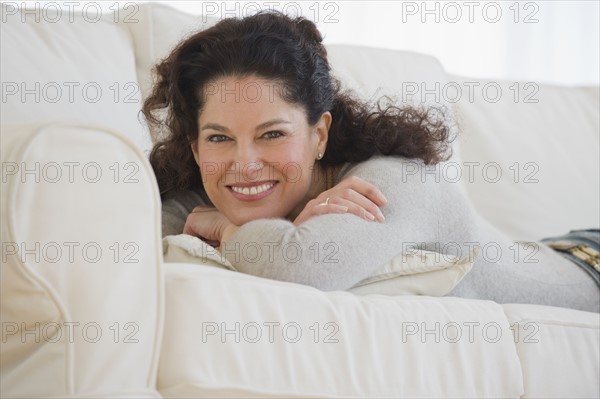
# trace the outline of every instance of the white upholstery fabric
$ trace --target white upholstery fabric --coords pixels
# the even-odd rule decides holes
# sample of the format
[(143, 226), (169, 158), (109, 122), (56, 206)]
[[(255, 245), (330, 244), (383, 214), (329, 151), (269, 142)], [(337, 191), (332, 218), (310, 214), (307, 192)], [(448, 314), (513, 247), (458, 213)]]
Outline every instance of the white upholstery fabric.
[(151, 70), (154, 65), (167, 56), (177, 43), (185, 37), (193, 33), (207, 28), (217, 21), (213, 18), (190, 15), (161, 4), (146, 3), (139, 6), (139, 10), (136, 14), (137, 24), (121, 22), (131, 33), (135, 48), (136, 67), (142, 94), (144, 98), (149, 95), (152, 84)]
[[(600, 113), (600, 96), (598, 88), (571, 88), (520, 82), (500, 82), (454, 77), (454, 81), (464, 88), (463, 94), (457, 103), (461, 133), (459, 137), (463, 162), (477, 162), (478, 166), (473, 166), (473, 182), (468, 182), (466, 165), (462, 164), (463, 178), (468, 194), (480, 213), (493, 224), (515, 240), (538, 240), (545, 237), (564, 234), (573, 229), (598, 227), (600, 223)], [(473, 100), (469, 99), (467, 85), (475, 85)], [(500, 87), (498, 101), (494, 103), (497, 91), (496, 87)], [(486, 84), (488, 93), (486, 98), (482, 92)], [(515, 98), (517, 86), (521, 89)], [(502, 176), (495, 177), (498, 169)]]
[(30, 14), (24, 19), (15, 7), (16, 2), (2, 2), (1, 46), (2, 94), (1, 111), (3, 125), (59, 123), (77, 123), (90, 124), (120, 131), (145, 152), (150, 151), (151, 141), (146, 128), (138, 118), (141, 102), (135, 69), (136, 62), (131, 41), (127, 31), (113, 22), (111, 16), (106, 15), (98, 21), (84, 19), (81, 13), (64, 13), (56, 21), (51, 12), (44, 13), (44, 18)]
[(443, 296), (449, 293), (463, 278), (472, 268), (475, 257), (471, 254), (460, 258), (431, 251), (421, 250), (398, 255), (368, 278), (358, 283), (347, 291), (357, 295), (379, 294), (396, 296), (401, 295), (412, 295)]
[(523, 370), (525, 394), (522, 398), (564, 398), (568, 397), (587, 398), (600, 398), (600, 353), (599, 349), (600, 337), (600, 314), (553, 307), (530, 305), (517, 305), (511, 304), (503, 306), (514, 333), (516, 346)]
[[(165, 266), (167, 298), (165, 312), (165, 332), (159, 369), (158, 389), (166, 397), (413, 397), (425, 395), (432, 397), (518, 397), (523, 393), (521, 371), (508, 323), (500, 306), (492, 302), (453, 298), (365, 296), (361, 297), (345, 292), (324, 293), (312, 287), (269, 280), (212, 267), (168, 262)], [(469, 324), (473, 329), (469, 336)]]
[(25, 126), (18, 128), (2, 128), (2, 232), (1, 303), (2, 333), (0, 397), (92, 396), (107, 397), (156, 397), (155, 385), (157, 361), (162, 329), (163, 283), (160, 244), (160, 205), (157, 188), (149, 164), (132, 143), (118, 135), (91, 127), (63, 126), (34, 127)]
[(435, 58), (429, 55), (406, 51), (399, 51), (350, 45), (329, 45), (327, 48), (328, 58), (335, 76), (342, 81), (344, 87), (354, 90), (364, 98), (373, 101), (378, 100), (381, 96), (388, 95), (403, 103), (418, 104), (435, 104), (448, 105), (442, 96), (424, 96), (423, 88), (432, 88), (438, 85), (444, 85), (448, 77), (439, 61)]
[(163, 258), (166, 263), (192, 263), (204, 265), (208, 265), (238, 272), (233, 265), (229, 262), (227, 258), (216, 249), (203, 241), (197, 237), (185, 234), (178, 235), (172, 235), (164, 237), (162, 242), (163, 250)]

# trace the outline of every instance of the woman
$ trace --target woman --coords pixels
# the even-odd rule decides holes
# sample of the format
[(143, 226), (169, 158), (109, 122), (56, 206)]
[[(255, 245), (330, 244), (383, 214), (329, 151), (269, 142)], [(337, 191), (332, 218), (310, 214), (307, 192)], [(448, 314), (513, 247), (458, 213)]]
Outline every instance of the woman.
[(155, 145), (150, 157), (163, 198), (163, 235), (186, 233), (196, 235), (216, 246), (239, 271), (254, 275), (315, 286), (323, 290), (349, 289), (408, 247), (443, 247), (452, 255), (466, 254), (469, 247), (491, 243), (502, 252), (500, 257), (478, 256), (473, 269), (449, 295), (506, 302), (555, 305), (599, 312), (599, 289), (587, 273), (542, 244), (532, 256), (514, 256), (513, 243), (477, 215), (459, 185), (443, 181), (438, 182), (407, 171), (441, 162), (449, 157), (449, 131), (443, 117), (430, 110), (386, 106), (373, 110), (343, 91), (331, 75), (321, 36), (313, 23), (302, 18), (292, 19), (272, 11), (241, 19), (227, 19), (182, 41), (156, 69), (158, 81), (142, 109), (150, 124), (167, 131), (163, 139)]

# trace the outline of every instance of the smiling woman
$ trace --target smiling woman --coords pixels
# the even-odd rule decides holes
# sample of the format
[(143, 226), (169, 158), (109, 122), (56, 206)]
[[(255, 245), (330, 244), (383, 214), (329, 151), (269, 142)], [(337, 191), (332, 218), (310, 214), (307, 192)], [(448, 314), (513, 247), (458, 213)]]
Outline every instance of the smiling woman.
[[(370, 221), (385, 220), (380, 209), (385, 199), (379, 188), (357, 177), (334, 185), (343, 164), (351, 162), (362, 162), (377, 154), (396, 155), (419, 159), (428, 164), (435, 164), (447, 156), (449, 130), (431, 110), (403, 109), (392, 106), (374, 111), (342, 90), (331, 74), (321, 36), (313, 23), (303, 18), (292, 19), (278, 12), (264, 12), (244, 19), (226, 19), (210, 29), (197, 33), (178, 45), (166, 60), (157, 66), (158, 81), (144, 106), (144, 112), (150, 123), (161, 124), (161, 120), (154, 117), (154, 111), (167, 108), (166, 124), (171, 134), (155, 146), (150, 158), (164, 199), (187, 190), (196, 190), (225, 217), (219, 227), (208, 226), (200, 216), (192, 215), (183, 231), (213, 241), (221, 241), (225, 226), (240, 226), (255, 219), (284, 218), (299, 225), (313, 216), (331, 213), (351, 213)], [(181, 233), (181, 226), (165, 226), (164, 234)]]
[[(443, 180), (421, 179), (422, 173), (405, 173), (449, 159), (449, 131), (439, 110), (379, 105), (374, 109), (345, 92), (332, 76), (320, 33), (312, 22), (302, 18), (290, 18), (278, 12), (264, 12), (240, 19), (226, 19), (185, 39), (157, 66), (154, 90), (144, 103), (143, 112), (150, 124), (166, 128), (167, 134), (154, 147), (150, 157), (163, 199), (163, 236), (183, 233), (197, 236), (217, 247), (238, 271), (258, 276), (309, 285), (325, 290), (347, 290), (409, 247), (445, 246), (449, 255), (465, 254), (474, 242), (482, 246), (493, 243), (500, 253), (496, 258), (478, 257), (472, 270), (449, 295), (506, 302), (546, 304), (598, 311), (598, 289), (592, 278), (549, 248), (541, 245), (536, 253), (540, 263), (525, 265), (529, 259), (513, 259), (512, 242), (481, 218), (473, 209), (459, 185)], [(249, 247), (263, 249), (251, 257), (243, 256)]]

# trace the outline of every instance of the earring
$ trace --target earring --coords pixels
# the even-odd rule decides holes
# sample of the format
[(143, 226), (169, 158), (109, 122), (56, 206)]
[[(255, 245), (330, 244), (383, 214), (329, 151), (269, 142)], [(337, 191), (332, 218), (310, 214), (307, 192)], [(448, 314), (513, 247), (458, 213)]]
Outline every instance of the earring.
[(317, 156), (317, 158), (319, 161), (322, 157), (323, 155), (320, 151)]

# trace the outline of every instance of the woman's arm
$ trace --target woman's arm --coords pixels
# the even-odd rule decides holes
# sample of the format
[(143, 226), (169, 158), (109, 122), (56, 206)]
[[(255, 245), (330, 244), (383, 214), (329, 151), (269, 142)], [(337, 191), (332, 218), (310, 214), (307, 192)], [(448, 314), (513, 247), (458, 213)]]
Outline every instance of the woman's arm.
[(389, 201), (381, 209), (386, 219), (384, 223), (368, 221), (352, 214), (330, 214), (315, 216), (298, 226), (288, 221), (279, 219), (261, 219), (252, 221), (237, 228), (221, 241), (221, 253), (241, 272), (267, 278), (310, 285), (323, 290), (343, 290), (351, 287), (368, 276), (411, 244), (439, 242), (440, 219), (447, 211), (441, 189), (450, 183), (437, 183), (433, 178), (423, 179), (419, 170), (414, 174), (420, 163), (398, 157), (375, 157), (353, 167), (341, 179), (355, 175), (373, 184), (381, 190)]

